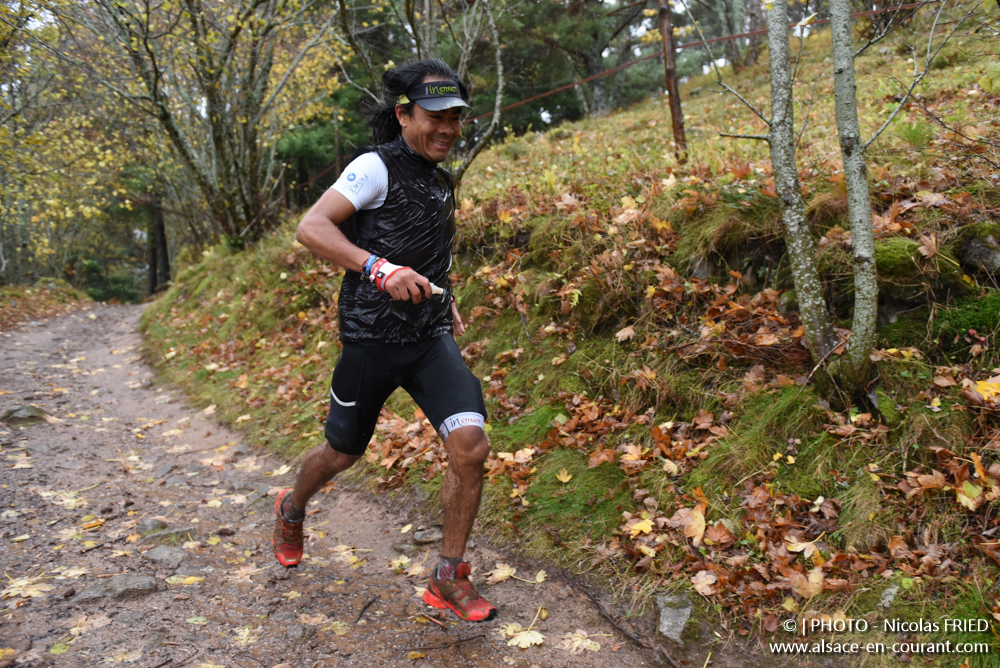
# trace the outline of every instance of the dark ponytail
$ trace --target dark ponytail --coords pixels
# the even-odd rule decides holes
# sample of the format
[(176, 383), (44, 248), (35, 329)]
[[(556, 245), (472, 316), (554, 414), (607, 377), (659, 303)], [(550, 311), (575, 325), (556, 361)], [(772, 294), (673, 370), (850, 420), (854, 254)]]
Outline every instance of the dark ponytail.
[[(369, 125), (372, 130), (373, 142), (377, 145), (393, 141), (401, 132), (401, 127), (396, 117), (395, 108), (398, 97), (416, 84), (422, 83), (429, 76), (457, 82), (462, 100), (468, 100), (468, 91), (464, 83), (459, 80), (458, 75), (445, 63), (436, 57), (408, 63), (386, 71), (382, 78), (382, 105), (369, 104), (364, 111), (370, 116)], [(414, 101), (404, 106), (405, 114), (412, 117)]]

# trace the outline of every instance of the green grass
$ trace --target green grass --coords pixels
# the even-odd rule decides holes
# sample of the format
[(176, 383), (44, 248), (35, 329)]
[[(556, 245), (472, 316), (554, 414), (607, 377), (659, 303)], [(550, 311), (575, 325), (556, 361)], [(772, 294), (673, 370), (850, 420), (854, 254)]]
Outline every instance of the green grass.
[[(587, 457), (579, 452), (557, 449), (546, 453), (538, 463), (534, 481), (525, 497), (531, 505), (524, 510), (520, 528), (529, 537), (527, 546), (535, 546), (539, 554), (544, 554), (552, 543), (544, 529), (547, 525), (557, 529), (565, 542), (582, 543), (588, 538), (595, 543), (605, 542), (622, 523), (621, 512), (634, 506), (624, 471), (606, 462), (595, 468), (588, 468)], [(564, 484), (556, 477), (563, 468), (573, 478)]]

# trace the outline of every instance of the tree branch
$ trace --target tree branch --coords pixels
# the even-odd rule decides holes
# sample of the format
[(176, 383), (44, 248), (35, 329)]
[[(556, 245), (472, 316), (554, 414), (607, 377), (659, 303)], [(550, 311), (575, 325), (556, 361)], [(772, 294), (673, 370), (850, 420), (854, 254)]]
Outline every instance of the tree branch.
[[(363, 67), (376, 88), (380, 88), (380, 78), (376, 74), (367, 52), (363, 49), (357, 41), (353, 32), (347, 21), (347, 9), (345, 4), (345, 0), (337, 0), (341, 11), (339, 16), (341, 28), (347, 41), (361, 61)], [(338, 57), (338, 63), (344, 71), (346, 77), (346, 72)]]
[(858, 49), (855, 53), (855, 59), (861, 55), (871, 46), (879, 42), (890, 34), (895, 31), (897, 27), (913, 16), (926, 5), (940, 0), (929, 0), (912, 9), (907, 16), (897, 22), (896, 17), (903, 8), (903, 2), (901, 0), (894, 9), (893, 14), (887, 21), (883, 30), (869, 38), (868, 42)]
[(939, 18), (945, 7), (945, 3), (942, 2), (935, 16), (928, 39), (927, 55), (924, 69), (916, 76), (900, 102), (889, 117), (864, 145), (865, 150), (882, 134), (895, 118), (906, 103), (915, 88), (924, 78), (928, 72), (933, 60), (947, 43), (964, 21), (978, 12), (978, 8), (983, 2), (978, 2), (960, 19), (956, 22), (953, 28), (933, 53), (931, 51), (933, 47), (933, 39)]
[(347, 83), (356, 89), (368, 95), (375, 103), (381, 103), (380, 97), (370, 89), (356, 82), (352, 79), (347, 71), (341, 58), (331, 49), (327, 46), (327, 50), (333, 55)]
[(724, 82), (715, 58), (698, 22), (694, 18), (687, 4), (684, 0), (680, 0), (681, 5), (694, 26), (704, 46), (717, 77), (717, 83), (739, 100), (769, 127), (771, 126), (771, 122), (757, 109), (739, 93)]
[(500, 125), (501, 108), (506, 85), (502, 56), (500, 36), (489, 0), (480, 0), (485, 6), (486, 17), (494, 45), (495, 59), (497, 70), (497, 87), (494, 108), (494, 113), (489, 126), (484, 134), (475, 144), (469, 152), (456, 172), (455, 178), (457, 191), (464, 175), (470, 165), (491, 139)]
[(744, 139), (759, 140), (769, 142), (771, 138), (767, 135), (738, 134), (730, 133), (719, 133), (719, 137), (737, 138)]
[(279, 82), (275, 87), (270, 96), (261, 106), (257, 115), (258, 119), (266, 112), (277, 96), (281, 92), (291, 76), (307, 53), (320, 42), (323, 38), (332, 21), (332, 16), (323, 25), (318, 34), (313, 37), (297, 54)]

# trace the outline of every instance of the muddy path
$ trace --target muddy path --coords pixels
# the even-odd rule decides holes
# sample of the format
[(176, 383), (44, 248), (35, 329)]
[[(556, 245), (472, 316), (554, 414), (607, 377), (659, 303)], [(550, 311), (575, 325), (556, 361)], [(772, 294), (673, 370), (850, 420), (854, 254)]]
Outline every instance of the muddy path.
[[(652, 664), (652, 655), (628, 642), (603, 619), (591, 600), (552, 569), (542, 585), (515, 580), (484, 587), (482, 577), (500, 560), (520, 566), (517, 574), (533, 580), (537, 568), (504, 556), (473, 535), (473, 579), (500, 611), (499, 619), (482, 624), (461, 623), (425, 606), (418, 597), (426, 576), (413, 567), (435, 563), (434, 528), (418, 510), (397, 508), (365, 493), (336, 485), (308, 507), (306, 560), (290, 572), (277, 565), (270, 551), (274, 493), (292, 483), (295, 465), (252, 449), (202, 411), (189, 406), (175, 389), (159, 386), (138, 353), (140, 307), (101, 306), (1, 334), (0, 344), (0, 410), (29, 403), (51, 414), (42, 423), (0, 425), (0, 565), (5, 593), (0, 621), (0, 665), (38, 666), (249, 667), (315, 668), (322, 666), (574, 666), (631, 667)], [(745, 654), (705, 629), (688, 653), (672, 650), (680, 665), (702, 665), (713, 650), (712, 665), (754, 665), (767, 657)], [(546, 642), (526, 649), (509, 646), (498, 630), (511, 621), (528, 628), (540, 604), (552, 614), (536, 625)], [(572, 655), (564, 641), (580, 628), (601, 648)], [(654, 620), (649, 615), (642, 635), (651, 637)], [(394, 569), (389, 563), (402, 555), (410, 560)]]

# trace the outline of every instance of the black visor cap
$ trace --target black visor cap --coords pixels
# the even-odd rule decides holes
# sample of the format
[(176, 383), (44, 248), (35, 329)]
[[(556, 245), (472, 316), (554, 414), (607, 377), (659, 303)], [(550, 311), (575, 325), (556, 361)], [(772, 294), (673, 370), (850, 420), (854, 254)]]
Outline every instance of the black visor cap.
[(426, 110), (431, 111), (441, 111), (457, 107), (471, 108), (461, 97), (459, 86), (454, 81), (438, 81), (416, 84), (399, 97), (397, 103), (405, 105), (413, 101)]

